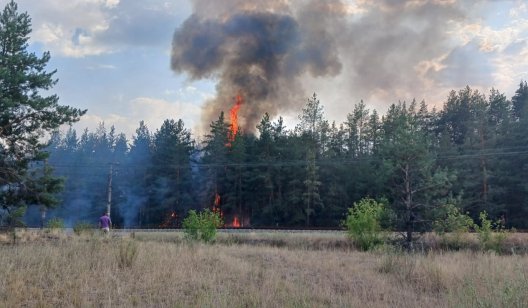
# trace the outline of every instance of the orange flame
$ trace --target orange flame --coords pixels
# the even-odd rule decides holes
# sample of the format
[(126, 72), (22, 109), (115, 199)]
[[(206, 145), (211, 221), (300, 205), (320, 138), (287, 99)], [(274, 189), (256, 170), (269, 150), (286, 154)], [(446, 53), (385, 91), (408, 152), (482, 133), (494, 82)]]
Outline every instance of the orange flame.
[(233, 141), (234, 143), (234, 141), (239, 129), (238, 120), (238, 112), (241, 107), (243, 103), (243, 98), (241, 94), (238, 94), (236, 97), (234, 106), (231, 108), (230, 113), (230, 121), (231, 119), (230, 131), (228, 134), (228, 138), (229, 142), (228, 145), (229, 147)]
[[(224, 216), (224, 214), (221, 208), (221, 198), (219, 194), (215, 193), (213, 205), (212, 210), (213, 212), (218, 214), (222, 219)], [(242, 227), (242, 225), (238, 217), (238, 216), (235, 215), (231, 223), (227, 223), (226, 222), (225, 227), (238, 228)]]
[(177, 216), (176, 212), (173, 211), (171, 212), (166, 214), (165, 220), (158, 226), (161, 228), (166, 228), (173, 227), (177, 224), (178, 214)]
[(220, 217), (223, 217), (223, 213), (220, 208), (220, 203), (221, 199), (219, 194), (217, 193), (215, 193), (215, 196), (213, 206), (213, 210), (212, 208), (213, 213), (216, 213), (220, 215)]
[(236, 228), (240, 228), (241, 226), (241, 225), (237, 216), (235, 216), (231, 225), (232, 227)]

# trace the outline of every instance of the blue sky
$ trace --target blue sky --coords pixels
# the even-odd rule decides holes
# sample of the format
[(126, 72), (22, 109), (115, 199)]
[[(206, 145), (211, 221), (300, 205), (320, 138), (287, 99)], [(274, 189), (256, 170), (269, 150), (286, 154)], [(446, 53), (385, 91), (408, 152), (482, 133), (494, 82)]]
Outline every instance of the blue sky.
[[(528, 5), (526, 1), (383, 0), (377, 1), (349, 0), (345, 2), (348, 25), (342, 37), (336, 39), (342, 43), (340, 49), (341, 72), (334, 76), (302, 77), (303, 91), (299, 97), (308, 97), (317, 92), (330, 120), (341, 122), (359, 100), (363, 99), (369, 108), (384, 112), (388, 104), (415, 98), (440, 108), (450, 89), (459, 89), (467, 85), (487, 93), (493, 86), (511, 98), (521, 79), (528, 80)], [(144, 120), (153, 132), (167, 118), (182, 118), (188, 127), (196, 131), (200, 131), (201, 108), (205, 101), (214, 97), (216, 80), (210, 79), (189, 81), (186, 76), (174, 73), (170, 68), (171, 43), (174, 32), (193, 11), (193, 2), (182, 0), (18, 0), (19, 10), (28, 12), (32, 18), (33, 29), (30, 48), (38, 54), (48, 49), (52, 56), (48, 69), (56, 69), (59, 82), (52, 91), (60, 96), (62, 104), (88, 109), (88, 113), (75, 127), (93, 129), (102, 121), (131, 137), (140, 120)], [(370, 55), (389, 39), (383, 29), (383, 21), (398, 16), (396, 28), (411, 30), (390, 32), (394, 43), (388, 47), (394, 49), (376, 54), (376, 61), (367, 65)], [(424, 9), (437, 6), (449, 18), (433, 31), (419, 31), (435, 20)], [(280, 111), (291, 128), (300, 109), (296, 107)], [(431, 41), (419, 35), (437, 35), (442, 42)], [(224, 3), (245, 2), (238, 0), (222, 0), (214, 4), (219, 7)], [(296, 3), (309, 0), (282, 1), (295, 8)], [(370, 48), (361, 57), (358, 52), (362, 48)], [(381, 21), (379, 25), (368, 23), (377, 18)], [(8, 0), (0, 0), (3, 7)], [(390, 60), (390, 65), (379, 64)]]

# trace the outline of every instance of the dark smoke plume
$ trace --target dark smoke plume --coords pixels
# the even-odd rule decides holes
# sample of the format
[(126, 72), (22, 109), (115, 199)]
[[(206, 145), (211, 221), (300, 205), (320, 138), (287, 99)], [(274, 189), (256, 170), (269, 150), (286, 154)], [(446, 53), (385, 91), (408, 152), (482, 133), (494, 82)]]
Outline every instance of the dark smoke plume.
[[(298, 113), (307, 96), (314, 91), (320, 93), (331, 116), (336, 117), (352, 111), (353, 105), (363, 99), (372, 104), (388, 104), (403, 100), (429, 98), (435, 103), (440, 98), (433, 95), (449, 92), (445, 87), (452, 84), (452, 76), (458, 76), (462, 72), (467, 75), (468, 65), (452, 55), (456, 46), (455, 38), (460, 25), (468, 21), (463, 7), (472, 8), (473, 2), (465, 0), (362, 0), (348, 1), (284, 0), (267, 1), (227, 0), (218, 1), (194, 0), (194, 12), (174, 34), (172, 54), (172, 69), (179, 73), (185, 73), (192, 79), (217, 78), (217, 96), (205, 104), (203, 116), (205, 126), (222, 111), (228, 112), (238, 91), (243, 93), (247, 104), (242, 107), (240, 117), (243, 128), (251, 131), (264, 112), (272, 114), (291, 111)], [(465, 52), (463, 47), (458, 53)]]
[(206, 125), (216, 118), (221, 111), (228, 112), (234, 101), (234, 97), (239, 93), (243, 94), (245, 102), (240, 111), (239, 117), (242, 127), (246, 130), (252, 131), (264, 113), (276, 114), (280, 110), (285, 110), (304, 103), (300, 79), (306, 73), (316, 76), (336, 76), (341, 70), (341, 63), (338, 57), (337, 44), (328, 23), (337, 24), (340, 16), (333, 10), (324, 8), (333, 7), (340, 2), (328, 1), (325, 5), (315, 1), (306, 5), (317, 10), (318, 14), (312, 18), (300, 19), (295, 16), (286, 1), (194, 1), (195, 13), (187, 19), (175, 33), (173, 38), (171, 66), (174, 71), (187, 74), (191, 79), (218, 78), (216, 98), (206, 103), (203, 116)]

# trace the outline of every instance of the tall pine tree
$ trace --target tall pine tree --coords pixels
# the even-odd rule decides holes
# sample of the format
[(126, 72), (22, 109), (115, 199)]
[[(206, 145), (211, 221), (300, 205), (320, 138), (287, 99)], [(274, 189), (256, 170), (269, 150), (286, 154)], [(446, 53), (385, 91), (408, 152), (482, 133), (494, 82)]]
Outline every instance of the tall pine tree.
[[(16, 209), (29, 202), (35, 202), (46, 199), (49, 192), (46, 185), (40, 182), (49, 180), (50, 185), (55, 181), (48, 170), (44, 169), (44, 176), (36, 180), (28, 170), (31, 163), (45, 159), (46, 155), (43, 149), (46, 144), (41, 141), (45, 135), (65, 123), (76, 122), (85, 111), (57, 104), (59, 99), (57, 95), (44, 96), (39, 92), (50, 90), (58, 81), (52, 77), (56, 71), (46, 72), (46, 66), (51, 57), (48, 51), (40, 57), (28, 51), (28, 42), (31, 31), (31, 19), (27, 13), (19, 13), (15, 1), (10, 1), (5, 7), (0, 16), (0, 188), (0, 213), (2, 221), (16, 213)], [(38, 196), (43, 193), (43, 197)]]

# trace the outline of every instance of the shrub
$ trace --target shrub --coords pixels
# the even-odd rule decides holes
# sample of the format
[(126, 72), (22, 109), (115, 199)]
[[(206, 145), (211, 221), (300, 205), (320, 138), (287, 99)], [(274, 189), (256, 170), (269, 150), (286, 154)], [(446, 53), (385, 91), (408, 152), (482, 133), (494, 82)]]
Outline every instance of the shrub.
[(477, 234), (481, 248), (485, 250), (493, 250), (498, 253), (501, 253), (501, 248), (504, 242), (508, 236), (508, 232), (500, 220), (494, 222), (488, 219), (488, 215), (486, 211), (482, 211), (479, 215), (481, 226), (475, 225), (475, 230)]
[(347, 230), (348, 235), (354, 242), (358, 248), (365, 251), (373, 248), (383, 243), (382, 229), (380, 225), (380, 220), (384, 211), (384, 205), (370, 198), (365, 198), (354, 204), (354, 206), (348, 210), (348, 214), (343, 224)]
[(53, 218), (49, 220), (48, 221), (46, 224), (46, 228), (50, 231), (57, 230), (61, 230), (65, 228), (65, 225), (63, 220), (59, 218)]
[(94, 232), (94, 226), (91, 224), (87, 222), (79, 222), (75, 224), (73, 228), (74, 233), (78, 235), (87, 234), (92, 235)]
[(124, 241), (120, 243), (119, 248), (119, 253), (117, 259), (119, 268), (131, 268), (134, 263), (137, 257), (138, 250), (138, 246), (137, 242), (131, 240), (129, 241)]
[(20, 206), (22, 207), (17, 208), (10, 212), (8, 212), (6, 216), (0, 215), (0, 225), (5, 225), (8, 227), (13, 228), (22, 227), (26, 227), (25, 223), (23, 222), (23, 218), (26, 212), (26, 207), (24, 206)]
[(474, 225), (473, 219), (466, 214), (461, 213), (457, 207), (449, 203), (445, 208), (446, 213), (441, 219), (434, 222), (433, 227), (434, 231), (441, 237), (443, 244), (449, 248), (460, 249), (464, 245), (463, 236), (468, 233)]
[(217, 228), (221, 227), (223, 224), (222, 220), (219, 214), (213, 212), (208, 209), (201, 212), (197, 212), (194, 210), (190, 210), (188, 215), (183, 221), (183, 225), (185, 236), (188, 240), (197, 241), (202, 241), (207, 243), (211, 242), (215, 239), (216, 235)]

